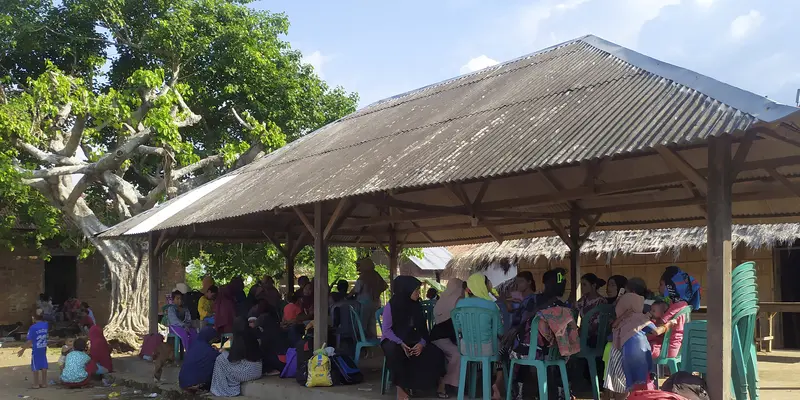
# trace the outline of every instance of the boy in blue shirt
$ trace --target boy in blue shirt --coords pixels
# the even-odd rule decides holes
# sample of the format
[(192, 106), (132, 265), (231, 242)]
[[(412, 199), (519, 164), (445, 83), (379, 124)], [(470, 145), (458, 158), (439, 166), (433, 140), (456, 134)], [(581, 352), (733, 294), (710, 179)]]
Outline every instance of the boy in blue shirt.
[(18, 353), (18, 357), (22, 357), (26, 348), (30, 347), (32, 349), (31, 366), (33, 373), (33, 387), (34, 389), (47, 387), (47, 376), (48, 362), (46, 357), (46, 353), (48, 338), (48, 324), (44, 319), (43, 309), (36, 309), (36, 322), (28, 329), (27, 340)]

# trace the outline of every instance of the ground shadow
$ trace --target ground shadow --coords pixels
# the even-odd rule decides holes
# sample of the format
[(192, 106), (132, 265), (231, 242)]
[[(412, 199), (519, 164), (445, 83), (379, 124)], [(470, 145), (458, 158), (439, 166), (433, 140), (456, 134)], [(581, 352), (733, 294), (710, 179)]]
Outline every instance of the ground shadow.
[(760, 362), (778, 363), (785, 364), (793, 364), (800, 363), (800, 352), (796, 355), (791, 356), (781, 355), (768, 355), (770, 354), (763, 355), (761, 354), (757, 355), (757, 360)]

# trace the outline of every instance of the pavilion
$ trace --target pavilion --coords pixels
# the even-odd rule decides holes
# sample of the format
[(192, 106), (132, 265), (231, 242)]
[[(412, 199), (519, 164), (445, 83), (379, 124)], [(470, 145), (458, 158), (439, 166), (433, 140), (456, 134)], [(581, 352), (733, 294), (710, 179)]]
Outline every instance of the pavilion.
[[(730, 398), (731, 354), (731, 224), (800, 222), (800, 111), (685, 69), (662, 62), (593, 36), (584, 36), (511, 61), (386, 99), (334, 122), (242, 168), (128, 220), (101, 234), (103, 238), (148, 237), (153, 271), (157, 254), (172, 240), (196, 240), (275, 243), (286, 256), (291, 277), (294, 257), (302, 246), (313, 243), (316, 255), (315, 292), (327, 292), (327, 249), (329, 245), (386, 247), (394, 272), (400, 248), (441, 246), (557, 235), (569, 246), (571, 293), (577, 293), (581, 244), (595, 228), (610, 230), (707, 225), (709, 334), (722, 340), (709, 342), (708, 359), (723, 361), (709, 364), (708, 379), (712, 398)], [(315, 326), (327, 326), (327, 296), (316, 296)], [(324, 342), (324, 331), (315, 334), (315, 346)], [(158, 284), (151, 278), (151, 298)], [(155, 324), (156, 308), (151, 309), (151, 324)]]

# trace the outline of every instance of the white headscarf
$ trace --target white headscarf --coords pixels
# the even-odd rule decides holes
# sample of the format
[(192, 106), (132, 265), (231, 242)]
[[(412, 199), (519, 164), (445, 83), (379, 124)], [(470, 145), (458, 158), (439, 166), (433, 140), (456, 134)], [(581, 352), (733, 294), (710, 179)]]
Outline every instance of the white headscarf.
[(463, 281), (459, 279), (455, 278), (449, 280), (445, 290), (441, 295), (434, 308), (435, 323), (441, 323), (446, 321), (451, 318), (450, 314), (460, 299), (464, 297)]

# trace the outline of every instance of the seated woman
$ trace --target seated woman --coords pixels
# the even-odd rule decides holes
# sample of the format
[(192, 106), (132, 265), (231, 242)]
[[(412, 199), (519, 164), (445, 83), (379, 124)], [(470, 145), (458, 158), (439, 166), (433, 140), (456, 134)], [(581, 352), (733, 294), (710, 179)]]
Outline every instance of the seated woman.
[(289, 344), (287, 335), (280, 327), (277, 314), (273, 313), (264, 313), (258, 317), (256, 327), (256, 334), (258, 335), (262, 359), (262, 370), (266, 376), (272, 376), (279, 375), (285, 365), (280, 360), (278, 356), (286, 354)]
[(614, 275), (609, 277), (608, 281), (606, 285), (606, 304), (615, 304), (620, 292), (620, 290), (625, 288), (627, 284), (627, 278), (621, 275)]
[(647, 336), (650, 336), (653, 357), (657, 358), (661, 353), (663, 341), (663, 335), (672, 327), (667, 357), (677, 357), (681, 347), (686, 319), (685, 314), (673, 319), (677, 313), (687, 307), (692, 307), (692, 310), (698, 310), (700, 303), (700, 286), (696, 279), (684, 272), (678, 266), (670, 266), (665, 269), (660, 281), (660, 292), (667, 300), (666, 309), (655, 320), (656, 330)]
[[(467, 281), (466, 297), (457, 302), (456, 308), (467, 307), (473, 307), (484, 308), (493, 312), (497, 312), (497, 317), (500, 318), (500, 313), (499, 308), (490, 294), (491, 287), (491, 283), (487, 277), (480, 273), (475, 273), (470, 276)], [(491, 343), (492, 336), (501, 336), (503, 329), (502, 324), (496, 329), (490, 325), (491, 321), (488, 317), (480, 320), (481, 328), (481, 341), (489, 346), (483, 347), (482, 352), (486, 354), (492, 354)]]
[(97, 371), (97, 364), (93, 362), (90, 357), (86, 352), (87, 348), (87, 342), (84, 338), (79, 338), (74, 341), (73, 348), (66, 356), (63, 370), (61, 374), (61, 380), (63, 385), (70, 388), (77, 388), (87, 386), (90, 382), (90, 377)]
[(409, 390), (418, 391), (431, 391), (436, 390), (440, 398), (447, 398), (442, 377), (445, 373), (445, 362), (444, 355), (438, 347), (427, 345), (430, 338), (420, 302), (420, 281), (410, 276), (398, 276), (394, 281), (394, 293), (388, 304), (383, 309), (383, 337), (381, 344), (392, 379), (397, 388), (398, 400), (409, 400)]
[(229, 284), (220, 288), (214, 303), (214, 326), (218, 333), (219, 334), (227, 334), (233, 332), (233, 325), (236, 313), (235, 293), (236, 289)]
[(506, 302), (507, 309), (511, 312), (511, 317), (510, 326), (506, 327), (506, 330), (519, 325), (522, 321), (523, 315), (529, 304), (535, 304), (536, 298), (536, 286), (531, 271), (520, 271), (517, 275), (514, 281), (514, 289), (511, 293), (510, 297)]
[(183, 345), (184, 349), (188, 351), (191, 347), (196, 333), (192, 324), (190, 311), (183, 304), (183, 294), (177, 290), (172, 293), (173, 303), (167, 308), (167, 316), (170, 332), (179, 337)]
[(179, 374), (179, 387), (190, 392), (195, 392), (199, 390), (207, 390), (211, 387), (213, 373), (216, 359), (220, 354), (218, 350), (211, 346), (211, 342), (217, 335), (215, 330), (210, 326), (202, 328), (191, 350), (186, 352)]
[(442, 293), (434, 308), (434, 312), (435, 324), (430, 333), (431, 342), (440, 349), (444, 354), (447, 362), (446, 369), (446, 373), (443, 379), (444, 383), (452, 387), (458, 387), (460, 372), (460, 352), (457, 346), (457, 340), (451, 317), (451, 311), (455, 308), (458, 301), (464, 297), (464, 282), (459, 279), (455, 278), (449, 280), (446, 288)]
[(241, 395), (241, 383), (258, 379), (262, 374), (262, 359), (257, 338), (253, 330), (244, 318), (237, 318), (234, 323), (232, 344), (229, 350), (224, 351), (217, 356), (214, 366), (210, 392), (215, 396), (232, 397)]
[(283, 328), (287, 330), (290, 347), (293, 346), (301, 339), (305, 329), (305, 323), (313, 319), (313, 316), (305, 313), (302, 307), (302, 301), (303, 295), (301, 291), (292, 293), (291, 302), (284, 306), (283, 319), (280, 325)]
[(654, 331), (655, 327), (644, 312), (646, 288), (642, 279), (632, 278), (628, 283), (627, 292), (618, 298), (615, 308), (616, 318), (612, 325), (613, 331), (613, 339), (609, 358), (604, 386), (614, 398), (626, 398), (629, 393), (635, 390), (646, 390), (654, 388), (651, 373), (653, 364), (651, 350), (645, 334)]
[(590, 346), (596, 346), (597, 340), (597, 335), (599, 320), (599, 315), (596, 313), (590, 321), (585, 321), (584, 317), (597, 306), (603, 304), (607, 304), (607, 299), (599, 294), (599, 289), (607, 283), (604, 280), (599, 278), (593, 273), (586, 273), (581, 278), (581, 298), (576, 302), (575, 307), (581, 320), (581, 324), (589, 323), (589, 334), (588, 341)]
[[(544, 288), (543, 292), (537, 295), (535, 301), (529, 302), (523, 315), (521, 324), (508, 332), (503, 339), (501, 354), (505, 359), (519, 359), (527, 357), (531, 350), (535, 351), (535, 357), (541, 359), (548, 353), (551, 347), (558, 346), (560, 354), (565, 357), (577, 353), (580, 349), (577, 326), (572, 315), (571, 311), (561, 299), (565, 292), (567, 284), (566, 271), (561, 267), (544, 272), (543, 279)], [(521, 398), (523, 391), (523, 378), (527, 375), (528, 367), (521, 366), (519, 373), (515, 372), (515, 398)], [(541, 317), (535, 332), (531, 331), (531, 321), (537, 316)], [(495, 382), (498, 388), (504, 388), (500, 374)], [(560, 379), (551, 379), (553, 383), (560, 383)]]
[(110, 347), (104, 336), (101, 327), (94, 325), (90, 327), (88, 333), (90, 345), (89, 354), (92, 361), (97, 364), (97, 369), (96, 374), (101, 375), (113, 372), (112, 360)]

